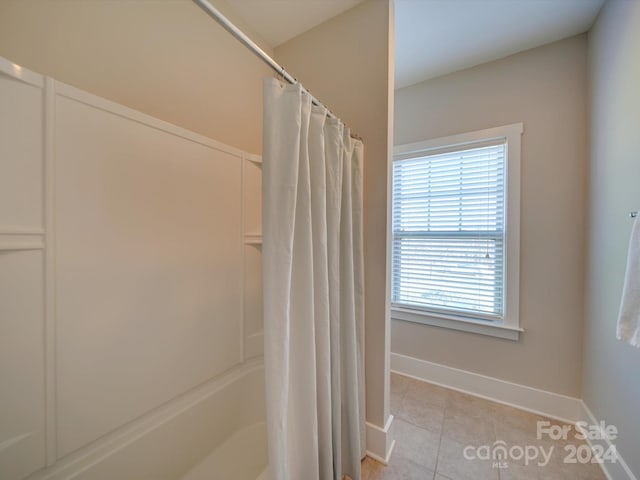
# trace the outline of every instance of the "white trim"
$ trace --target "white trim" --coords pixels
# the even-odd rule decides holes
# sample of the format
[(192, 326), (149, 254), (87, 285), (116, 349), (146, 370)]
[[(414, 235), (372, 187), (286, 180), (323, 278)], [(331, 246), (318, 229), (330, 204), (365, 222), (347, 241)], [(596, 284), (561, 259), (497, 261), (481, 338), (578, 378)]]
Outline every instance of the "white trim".
[(0, 242), (0, 251), (13, 251), (36, 250), (44, 250), (44, 243), (40, 242)]
[(519, 327), (520, 323), (519, 314), (520, 268), (520, 204), (521, 192), (520, 185), (521, 157), (521, 136), (523, 132), (523, 124), (520, 123), (500, 128), (505, 130), (507, 142), (507, 160), (506, 164), (507, 174), (507, 179), (505, 187), (506, 202), (505, 209), (506, 247), (504, 260), (506, 276), (504, 282), (506, 309), (505, 307), (504, 326)]
[(262, 245), (263, 241), (263, 239), (262, 234), (245, 234), (244, 237), (244, 244), (247, 245)]
[(247, 153), (245, 153), (244, 158), (254, 164), (260, 166), (262, 163), (262, 157), (259, 155)]
[(56, 95), (70, 99), (104, 111), (142, 124), (156, 129), (200, 144), (234, 156), (241, 160), (244, 152), (238, 149), (190, 131), (170, 123), (161, 120), (120, 104), (105, 99), (61, 82), (55, 81), (55, 87)]
[(395, 446), (394, 423), (394, 415), (389, 415), (383, 428), (366, 421), (366, 455), (385, 465), (389, 464), (389, 460)]
[(45, 466), (51, 466), (57, 461), (57, 434), (56, 351), (56, 306), (55, 221), (55, 110), (56, 85), (54, 80), (48, 77), (45, 79), (44, 102), (44, 128), (43, 183), (44, 241), (45, 246), (44, 259), (44, 318), (45, 390)]
[(462, 147), (474, 143), (508, 138), (521, 135), (524, 130), (522, 123), (508, 125), (470, 132), (416, 142), (407, 144), (403, 144), (394, 146), (394, 156), (416, 153), (439, 149), (444, 146), (451, 147)]
[(43, 236), (45, 231), (41, 228), (10, 227), (5, 226), (0, 228), (0, 235), (13, 236), (23, 235), (26, 236)]
[[(615, 463), (607, 462), (602, 463), (601, 466), (608, 480), (638, 480), (627, 464), (617, 451), (617, 460)], [(591, 426), (595, 426), (599, 428), (600, 424), (584, 401), (580, 401), (581, 407), (580, 420), (587, 423)], [(593, 449), (596, 444), (601, 445), (605, 451), (614, 445), (603, 433), (600, 440), (593, 440), (587, 439), (589, 446)]]
[(42, 75), (29, 70), (4, 58), (0, 57), (0, 73), (21, 81), (30, 85), (40, 88), (44, 87), (44, 78)]
[(410, 377), (514, 407), (537, 414), (570, 423), (574, 423), (580, 419), (581, 403), (580, 399), (535, 388), (431, 362), (391, 352), (392, 371)]
[(522, 122), (508, 125), (427, 140), (408, 144), (394, 146), (394, 160), (398, 157), (405, 158), (413, 154), (421, 154), (438, 151), (444, 148), (460, 147), (499, 140), (506, 141), (507, 147), (505, 167), (506, 171), (505, 194), (505, 227), (506, 235), (504, 259), (504, 300), (505, 304), (504, 319), (501, 326), (505, 329), (501, 335), (498, 330), (483, 328), (471, 319), (465, 324), (452, 316), (444, 320), (435, 320), (433, 315), (426, 314), (423, 320), (417, 319), (417, 313), (413, 312), (411, 319), (405, 317), (401, 319), (480, 334), (497, 336), (514, 340), (518, 340), (520, 329), (519, 311), (520, 259), (520, 192), (521, 136), (524, 131)]
[(3, 454), (5, 450), (7, 450), (11, 447), (19, 443), (32, 437), (34, 432), (26, 432), (28, 433), (21, 434), (16, 436), (0, 442), (0, 454)]
[(41, 250), (45, 249), (45, 244), (44, 233), (35, 229), (11, 229), (5, 228), (4, 230), (0, 230), (0, 251), (13, 251), (36, 250)]
[(464, 317), (455, 317), (454, 315), (438, 314), (429, 312), (397, 307), (392, 307), (391, 312), (391, 317), (393, 320), (406, 321), (467, 332), (490, 336), (516, 341), (519, 340), (520, 333), (525, 331), (522, 328), (509, 326), (499, 323), (472, 319)]
[(245, 170), (247, 154), (243, 152), (241, 157), (240, 174), (240, 214), (241, 224), (239, 241), (242, 246), (242, 258), (241, 279), (240, 290), (242, 293), (242, 300), (240, 306), (241, 313), (240, 318), (240, 333), (239, 337), (240, 343), (241, 361), (245, 361), (246, 357), (245, 344), (246, 344), (245, 333), (245, 323), (246, 319), (245, 306), (245, 295), (246, 291), (245, 287), (246, 255), (244, 246), (245, 228), (245, 215), (246, 209), (245, 194), (246, 190), (245, 179)]

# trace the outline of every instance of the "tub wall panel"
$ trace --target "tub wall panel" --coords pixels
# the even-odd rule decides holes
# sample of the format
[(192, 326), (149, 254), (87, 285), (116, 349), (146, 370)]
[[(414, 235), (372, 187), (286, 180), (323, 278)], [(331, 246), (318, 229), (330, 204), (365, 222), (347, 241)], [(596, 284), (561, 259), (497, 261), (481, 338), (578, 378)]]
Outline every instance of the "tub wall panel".
[(0, 478), (4, 480), (16, 480), (44, 466), (46, 426), (45, 413), (45, 382), (44, 253), (43, 194), (44, 160), (43, 155), (44, 130), (43, 124), (44, 80), (42, 76), (26, 71), (8, 61), (0, 62)]
[[(261, 271), (260, 245), (244, 245), (245, 229), (260, 228), (260, 169), (255, 156), (34, 73), (0, 58), (0, 321), (0, 478), (7, 480), (177, 479), (238, 430), (264, 421), (264, 377), (262, 368)], [(255, 170), (244, 180), (245, 162)]]
[(121, 107), (67, 89), (56, 97), (56, 237), (58, 452), (61, 457), (241, 362), (242, 274), (241, 213), (241, 158), (137, 119)]

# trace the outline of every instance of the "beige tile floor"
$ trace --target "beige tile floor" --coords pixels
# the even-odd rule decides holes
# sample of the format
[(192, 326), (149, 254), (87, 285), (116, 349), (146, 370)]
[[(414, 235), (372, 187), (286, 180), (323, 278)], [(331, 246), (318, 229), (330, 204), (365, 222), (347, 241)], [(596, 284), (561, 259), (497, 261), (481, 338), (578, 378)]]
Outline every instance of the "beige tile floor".
[[(368, 457), (363, 463), (363, 480), (605, 480), (606, 478), (599, 465), (595, 463), (568, 464), (563, 461), (568, 452), (565, 448), (570, 444), (578, 447), (584, 443), (574, 438), (575, 430), (570, 431), (567, 440), (554, 441), (546, 437), (537, 439), (537, 422), (546, 420), (555, 425), (563, 424), (510, 407), (398, 375), (391, 374), (391, 409), (394, 416), (396, 445), (388, 466), (384, 466)], [(508, 459), (501, 465), (496, 465), (490, 460), (466, 460), (463, 453), (466, 446), (478, 447), (484, 445), (491, 447), (501, 439), (509, 449), (516, 446), (536, 448), (539, 453), (541, 446), (546, 452), (553, 451), (547, 466), (538, 466), (538, 459), (527, 463), (524, 459)]]

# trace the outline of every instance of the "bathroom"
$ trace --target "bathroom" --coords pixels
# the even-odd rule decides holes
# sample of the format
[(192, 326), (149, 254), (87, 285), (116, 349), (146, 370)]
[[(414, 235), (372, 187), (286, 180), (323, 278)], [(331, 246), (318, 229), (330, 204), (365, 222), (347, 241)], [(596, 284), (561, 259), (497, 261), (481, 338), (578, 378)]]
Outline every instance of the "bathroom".
[[(213, 6), (344, 123), (345, 143), (363, 144), (361, 243), (351, 249), (362, 258), (364, 320), (353, 349), (361, 353), (354, 388), (359, 405), (362, 467), (341, 473), (355, 478), (593, 478), (632, 479), (640, 476), (638, 349), (615, 338), (631, 233), (640, 200), (636, 186), (638, 140), (640, 3), (634, 0), (580, 2), (557, 0), (363, 0), (209, 0)], [(263, 291), (280, 287), (263, 281), (264, 154), (268, 120), (263, 113), (264, 81), (289, 83), (192, 0), (1, 0), (0, 5), (0, 458), (0, 479), (180, 479), (335, 478), (310, 465), (307, 473), (269, 469), (271, 417), (266, 394), (280, 375), (264, 366), (265, 340)], [(517, 299), (505, 303), (516, 311), (498, 328), (495, 321), (461, 322), (443, 315), (428, 319), (400, 305), (393, 286), (393, 168), (417, 150), (459, 143), (454, 136), (521, 124), (512, 141), (520, 144), (518, 202), (510, 207), (519, 267), (505, 282)], [(524, 423), (542, 418), (565, 425), (580, 422), (616, 427), (617, 439), (593, 439), (592, 450), (616, 448), (616, 461), (560, 467), (546, 477), (543, 470), (495, 466), (447, 454), (446, 443), (460, 429), (476, 432), (469, 444), (511, 439), (500, 418), (511, 414)], [(482, 40), (493, 41), (494, 54), (464, 58)], [(422, 56), (440, 60), (441, 70), (411, 70)], [(479, 38), (455, 40), (451, 32), (471, 30), (477, 24)], [(529, 22), (538, 28), (525, 43), (517, 44)], [(314, 449), (301, 447), (290, 455), (304, 460)], [(563, 30), (548, 18), (568, 19)]]

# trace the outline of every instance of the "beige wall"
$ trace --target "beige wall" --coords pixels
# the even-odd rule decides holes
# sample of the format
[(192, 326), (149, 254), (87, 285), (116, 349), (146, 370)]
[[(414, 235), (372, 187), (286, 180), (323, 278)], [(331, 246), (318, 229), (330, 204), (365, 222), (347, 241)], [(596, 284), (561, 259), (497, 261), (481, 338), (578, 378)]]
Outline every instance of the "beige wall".
[(383, 427), (389, 413), (388, 398), (388, 379), (384, 372), (388, 363), (388, 333), (389, 325), (385, 300), (387, 271), (386, 262), (386, 229), (388, 162), (390, 143), (390, 113), (392, 109), (393, 86), (389, 66), (392, 47), (390, 43), (390, 7), (388, 0), (369, 0), (276, 48), (276, 59), (356, 132), (363, 137), (365, 146), (364, 175), (364, 234), (366, 298), (366, 361), (367, 421)]
[(579, 397), (581, 363), (586, 203), (587, 132), (586, 37), (582, 35), (544, 46), (399, 90), (395, 98), (395, 145), (520, 122), (524, 124), (521, 167), (521, 213), (520, 322), (525, 331), (518, 342), (396, 320), (392, 320), (392, 352), (406, 355), (570, 396)]
[(628, 217), (629, 210), (640, 210), (640, 2), (612, 0), (606, 4), (589, 36), (591, 99), (591, 156), (590, 173), (588, 273), (587, 277), (583, 385), (583, 398), (596, 417), (617, 426), (620, 432), (616, 445), (636, 476), (640, 476), (640, 413), (637, 409), (640, 405), (640, 351), (615, 339), (616, 323), (624, 276), (627, 248), (632, 222)]
[[(262, 77), (271, 75), (271, 71), (189, 0), (86, 1), (64, 0), (1, 0), (0, 5), (0, 55), (25, 67), (72, 85), (244, 150), (257, 153), (261, 152), (262, 110)], [(253, 37), (258, 37), (232, 15), (231, 19)], [(225, 13), (230, 13), (223, 0), (213, 2)]]

